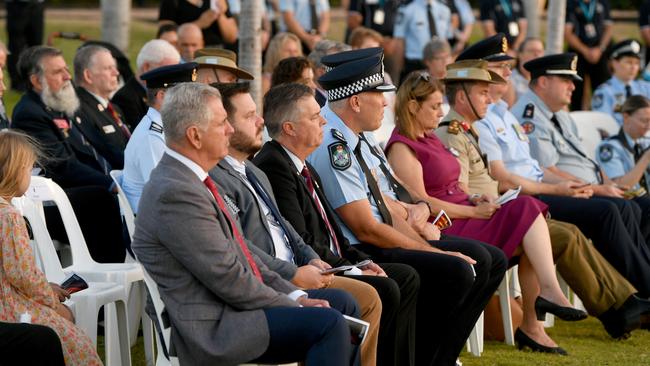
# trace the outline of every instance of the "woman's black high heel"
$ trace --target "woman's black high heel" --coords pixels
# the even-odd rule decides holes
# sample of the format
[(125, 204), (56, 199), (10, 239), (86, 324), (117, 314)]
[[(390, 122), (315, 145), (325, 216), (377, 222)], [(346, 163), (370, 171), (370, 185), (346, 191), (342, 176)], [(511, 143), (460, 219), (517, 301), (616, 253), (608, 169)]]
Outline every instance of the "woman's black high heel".
[(529, 347), (532, 351), (537, 352), (549, 353), (563, 355), (569, 355), (563, 348), (559, 347), (550, 347), (542, 345), (538, 343), (531, 338), (518, 328), (517, 329), (514, 335), (515, 342), (518, 349), (521, 350), (525, 347)]
[(566, 307), (558, 305), (538, 296), (535, 302), (535, 310), (538, 321), (544, 321), (547, 312), (553, 314), (563, 320), (568, 321), (577, 321), (585, 319), (589, 316), (587, 313), (581, 310), (570, 307)]

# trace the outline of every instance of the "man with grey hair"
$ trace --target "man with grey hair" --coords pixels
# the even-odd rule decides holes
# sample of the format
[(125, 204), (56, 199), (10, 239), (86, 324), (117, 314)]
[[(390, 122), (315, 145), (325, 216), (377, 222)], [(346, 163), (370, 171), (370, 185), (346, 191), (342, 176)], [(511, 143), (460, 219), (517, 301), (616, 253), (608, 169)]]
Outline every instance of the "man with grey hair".
[(140, 76), (147, 84), (147, 99), (150, 105), (146, 114), (136, 128), (126, 147), (125, 154), (125, 161), (122, 180), (122, 186), (133, 211), (137, 213), (139, 200), (144, 186), (149, 179), (149, 175), (162, 157), (165, 150), (165, 135), (163, 131), (163, 124), (160, 113), (167, 88), (181, 82), (191, 82), (196, 81), (198, 64), (194, 63), (187, 63), (159, 67)]
[(156, 39), (147, 42), (141, 49), (136, 58), (136, 75), (128, 80), (123, 87), (119, 89), (113, 97), (111, 101), (121, 109), (123, 113), (123, 119), (132, 132), (134, 131), (137, 125), (147, 112), (148, 108), (145, 86), (140, 76), (150, 70), (163, 66), (177, 64), (180, 62), (180, 56), (176, 48), (166, 41), (160, 39)]
[(138, 258), (159, 286), (172, 326), (172, 344), (181, 364), (237, 364), (249, 362), (276, 363), (303, 361), (307, 364), (349, 365), (352, 352), (348, 330), (341, 313), (329, 308), (327, 301), (307, 298), (305, 293), (267, 268), (250, 249), (216, 185), (207, 172), (228, 154), (228, 141), (233, 132), (217, 89), (197, 83), (181, 83), (167, 92), (162, 112), (167, 150), (144, 189), (134, 237), (133, 246)]
[(118, 72), (116, 62), (109, 50), (101, 46), (89, 45), (79, 49), (74, 58), (74, 75), (77, 86), (76, 91), (81, 103), (80, 116), (85, 123), (79, 124), (79, 128), (83, 130), (89, 141), (98, 152), (107, 159), (113, 169), (122, 169), (124, 164), (124, 150), (131, 133), (123, 121), (120, 109), (110, 102), (110, 96), (118, 87)]
[(326, 39), (317, 42), (313, 50), (309, 53), (308, 58), (312, 65), (314, 77), (313, 78), (316, 85), (315, 97), (321, 107), (327, 102), (327, 93), (320, 85), (317, 80), (327, 71), (326, 66), (321, 63), (321, 59), (325, 56), (351, 50), (351, 46), (341, 42)]
[(440, 80), (446, 76), (446, 66), (453, 62), (451, 48), (447, 40), (439, 37), (433, 37), (425, 46), (423, 50), (423, 63), (426, 65), (428, 73), (433, 77)]
[[(52, 47), (34, 46), (24, 51), (18, 63), (18, 70), (26, 81), (28, 90), (22, 97), (13, 111), (12, 128), (22, 130), (37, 140), (50, 159), (43, 161), (44, 175), (54, 181), (65, 189), (75, 211), (91, 254), (96, 261), (109, 263), (118, 263), (124, 260), (124, 250), (121, 219), (117, 202), (110, 192), (114, 190), (111, 178), (107, 175), (111, 165), (92, 147), (78, 126), (83, 122), (76, 114), (79, 102), (71, 82), (71, 77), (61, 51)], [(64, 233), (50, 232), (54, 237), (67, 239)]]

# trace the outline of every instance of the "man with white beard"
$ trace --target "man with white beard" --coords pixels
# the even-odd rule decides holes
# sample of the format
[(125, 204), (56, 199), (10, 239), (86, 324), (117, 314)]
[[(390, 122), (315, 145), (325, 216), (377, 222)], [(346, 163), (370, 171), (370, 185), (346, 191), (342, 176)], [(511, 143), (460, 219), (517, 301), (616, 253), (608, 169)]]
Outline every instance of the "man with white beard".
[[(18, 71), (27, 83), (27, 90), (14, 109), (11, 128), (22, 130), (38, 141), (47, 159), (41, 162), (46, 177), (51, 178), (65, 190), (73, 206), (93, 258), (98, 261), (107, 263), (123, 261), (125, 252), (123, 242), (121, 218), (116, 200), (112, 193), (114, 189), (111, 178), (107, 175), (111, 166), (88, 142), (79, 128), (79, 124), (84, 123), (76, 114), (80, 104), (71, 81), (71, 76), (61, 52), (55, 48), (40, 46), (35, 46), (25, 50), (21, 55), (18, 64)], [(54, 238), (66, 238), (61, 225), (48, 227)]]

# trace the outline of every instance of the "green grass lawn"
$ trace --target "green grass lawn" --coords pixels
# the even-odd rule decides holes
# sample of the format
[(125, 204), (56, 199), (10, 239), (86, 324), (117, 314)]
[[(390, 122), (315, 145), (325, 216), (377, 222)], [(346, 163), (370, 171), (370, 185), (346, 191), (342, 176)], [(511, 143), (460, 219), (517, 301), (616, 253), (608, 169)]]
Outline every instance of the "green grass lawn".
[[(593, 366), (608, 365), (650, 365), (650, 332), (638, 331), (627, 341), (614, 341), (609, 338), (597, 319), (591, 318), (583, 322), (571, 323), (556, 321), (556, 326), (548, 330), (549, 334), (570, 353), (569, 357), (554, 356), (518, 351), (513, 347), (498, 342), (486, 342), (483, 357), (475, 357), (466, 352), (461, 355), (462, 363), (467, 366), (482, 365), (589, 365)], [(50, 19), (46, 23), (46, 34), (55, 31), (70, 31), (79, 32), (96, 39), (100, 38), (99, 22), (86, 20)], [(156, 26), (153, 22), (133, 21), (131, 25), (131, 36), (128, 54), (134, 69), (136, 55), (141, 46), (155, 35)], [(631, 37), (638, 38), (638, 31), (634, 23), (621, 23), (615, 25), (615, 39)], [(57, 40), (54, 46), (62, 49), (69, 66), (72, 67), (72, 59), (79, 42), (68, 40)], [(145, 365), (142, 336), (132, 351), (133, 365)], [(9, 116), (20, 95), (9, 90), (4, 97)], [(332, 26), (332, 38), (341, 40), (344, 32), (344, 26), (340, 20)], [(474, 28), (473, 40), (481, 38), (479, 27)], [(103, 353), (103, 337), (99, 338), (100, 355)], [(6, 42), (6, 34), (0, 31), (0, 38)], [(0, 28), (5, 29), (4, 21), (0, 21)], [(5, 72), (5, 80), (9, 80)]]

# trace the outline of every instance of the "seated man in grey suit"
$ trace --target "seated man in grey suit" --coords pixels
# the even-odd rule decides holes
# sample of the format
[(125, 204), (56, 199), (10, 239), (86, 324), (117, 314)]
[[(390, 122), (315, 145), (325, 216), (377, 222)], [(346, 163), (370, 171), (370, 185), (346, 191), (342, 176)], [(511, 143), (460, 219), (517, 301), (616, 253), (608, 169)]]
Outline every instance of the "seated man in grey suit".
[(178, 356), (182, 365), (229, 365), (247, 362), (282, 363), (304, 360), (308, 365), (348, 365), (354, 356), (348, 329), (341, 314), (328, 306), (326, 301), (307, 298), (303, 292), (268, 269), (249, 248), (207, 171), (227, 154), (228, 139), (233, 130), (228, 121), (218, 91), (206, 85), (183, 83), (170, 89), (166, 94), (162, 115), (168, 149), (144, 187), (132, 246), (137, 256), (159, 287), (172, 326), (171, 345), (172, 355)]
[[(246, 83), (231, 83), (227, 84), (215, 84), (221, 93), (222, 101), (234, 130), (228, 149), (228, 155), (208, 172), (218, 185), (226, 203), (236, 214), (236, 218), (240, 220), (244, 236), (253, 242), (252, 249), (270, 269), (278, 273), (283, 278), (304, 289), (308, 289), (310, 296), (321, 298), (319, 294), (312, 294), (317, 289), (324, 287), (344, 290), (352, 294), (360, 306), (361, 318), (371, 324), (364, 342), (361, 346), (361, 360), (363, 365), (376, 365), (376, 360), (379, 325), (383, 307), (377, 291), (370, 285), (355, 279), (331, 275), (322, 275), (321, 271), (331, 268), (329, 264), (321, 260), (314, 250), (304, 242), (288, 221), (283, 218), (278, 209), (271, 186), (265, 174), (246, 159), (259, 150), (262, 144), (263, 119), (257, 114), (257, 108), (250, 94), (250, 85)], [(323, 299), (332, 301), (328, 296)], [(337, 309), (336, 302), (332, 304)], [(383, 270), (379, 269), (384, 276)]]

